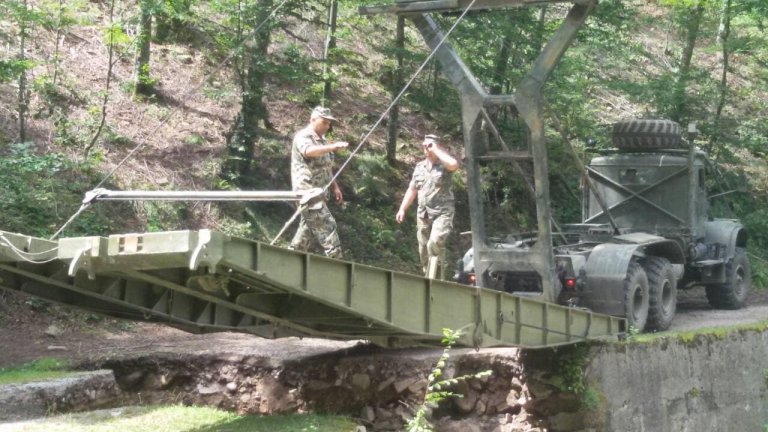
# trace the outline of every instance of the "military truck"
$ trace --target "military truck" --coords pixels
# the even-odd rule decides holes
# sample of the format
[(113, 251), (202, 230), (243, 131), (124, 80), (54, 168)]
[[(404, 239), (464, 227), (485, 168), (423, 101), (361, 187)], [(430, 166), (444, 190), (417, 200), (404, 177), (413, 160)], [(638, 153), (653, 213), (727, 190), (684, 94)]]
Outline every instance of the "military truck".
[[(657, 331), (669, 328), (676, 313), (678, 291), (703, 286), (711, 307), (723, 309), (739, 309), (744, 305), (750, 286), (750, 264), (746, 255), (747, 231), (738, 220), (710, 218), (707, 181), (710, 165), (706, 154), (694, 146), (691, 135), (684, 137), (679, 124), (670, 120), (634, 119), (616, 123), (613, 128), (612, 149), (600, 151), (587, 165), (584, 176), (582, 222), (564, 226), (552, 236), (557, 286), (554, 290), (557, 302), (626, 318), (629, 327), (639, 330)], [(534, 296), (542, 292), (541, 277), (517, 263), (483, 262), (483, 275), (474, 275), (475, 257), (471, 249), (457, 264), (456, 280), (523, 295)], [(523, 251), (536, 247), (536, 236), (511, 235), (491, 241), (490, 250)]]

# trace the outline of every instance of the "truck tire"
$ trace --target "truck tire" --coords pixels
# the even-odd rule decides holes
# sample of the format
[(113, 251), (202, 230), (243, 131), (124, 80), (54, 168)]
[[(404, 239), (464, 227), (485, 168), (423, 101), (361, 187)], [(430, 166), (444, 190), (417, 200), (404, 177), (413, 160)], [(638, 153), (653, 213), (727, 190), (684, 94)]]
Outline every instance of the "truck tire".
[(644, 268), (648, 278), (649, 296), (649, 308), (648, 319), (646, 327), (649, 330), (660, 331), (667, 330), (671, 324), (676, 312), (677, 298), (677, 281), (671, 264), (668, 259), (660, 257), (649, 257), (644, 263)]
[(634, 119), (616, 123), (613, 127), (613, 144), (616, 148), (626, 150), (644, 150), (667, 149), (676, 149), (682, 147), (681, 134), (681, 129), (679, 124), (673, 121), (667, 120), (643, 119)]
[(642, 331), (645, 329), (649, 313), (649, 298), (648, 279), (644, 270), (637, 261), (631, 260), (624, 282), (625, 306), (625, 316), (628, 328), (634, 327), (638, 331)]
[(720, 309), (739, 309), (743, 307), (749, 293), (751, 278), (751, 267), (744, 248), (736, 248), (734, 256), (726, 265), (726, 282), (722, 284), (712, 285), (706, 287), (706, 295), (709, 302), (712, 307)]

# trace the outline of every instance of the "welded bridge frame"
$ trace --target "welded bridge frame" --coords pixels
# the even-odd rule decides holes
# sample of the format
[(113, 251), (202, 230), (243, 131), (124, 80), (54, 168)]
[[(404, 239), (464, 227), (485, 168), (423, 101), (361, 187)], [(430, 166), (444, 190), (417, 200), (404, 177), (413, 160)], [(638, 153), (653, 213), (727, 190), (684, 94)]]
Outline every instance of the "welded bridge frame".
[(386, 347), (421, 345), (440, 346), (443, 328), (462, 329), (465, 333), (460, 343), (467, 346), (514, 346), (534, 348), (574, 343), (594, 339), (614, 338), (625, 330), (623, 319), (543, 302), (502, 292), (418, 276), (292, 250), (205, 230), (65, 238), (54, 241), (0, 231), (0, 288), (25, 293), (50, 301), (117, 318), (166, 324), (193, 333), (236, 331), (271, 338), (294, 336), (368, 341)]

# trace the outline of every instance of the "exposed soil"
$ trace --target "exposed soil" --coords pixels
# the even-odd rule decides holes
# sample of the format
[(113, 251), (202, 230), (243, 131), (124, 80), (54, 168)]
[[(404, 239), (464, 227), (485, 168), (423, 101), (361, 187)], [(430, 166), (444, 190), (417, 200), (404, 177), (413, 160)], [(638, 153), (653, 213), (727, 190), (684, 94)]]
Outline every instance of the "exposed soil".
[(159, 324), (126, 322), (100, 318), (48, 304), (41, 305), (38, 300), (30, 300), (14, 293), (0, 294), (0, 346), (4, 347), (0, 355), (0, 367), (16, 365), (42, 358), (53, 358), (68, 359), (74, 364), (82, 362), (124, 356), (167, 352), (204, 354), (219, 351), (247, 353), (251, 352), (266, 353), (277, 358), (288, 358), (298, 352), (306, 355), (341, 349), (357, 342), (342, 342), (317, 339), (305, 339), (291, 338), (282, 343), (245, 334), (227, 333), (196, 335)]

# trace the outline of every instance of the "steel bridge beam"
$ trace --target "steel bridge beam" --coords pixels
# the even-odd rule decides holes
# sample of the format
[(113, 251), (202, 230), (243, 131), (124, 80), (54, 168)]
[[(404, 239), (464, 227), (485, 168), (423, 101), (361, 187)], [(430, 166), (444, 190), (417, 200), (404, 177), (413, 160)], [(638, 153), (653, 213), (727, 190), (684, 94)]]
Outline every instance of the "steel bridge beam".
[(383, 346), (440, 345), (443, 328), (464, 329), (466, 333), (460, 343), (467, 346), (515, 346), (535, 348), (612, 337), (624, 332), (624, 320), (495, 291), (421, 277), (286, 249), (205, 230), (59, 239), (57, 243), (3, 232), (0, 240), (12, 237), (16, 242), (55, 249), (56, 260), (42, 263), (31, 262), (0, 241), (0, 288), (25, 293), (47, 300), (118, 318), (162, 323), (192, 332), (238, 331), (270, 338), (305, 336), (339, 339), (364, 339)]

